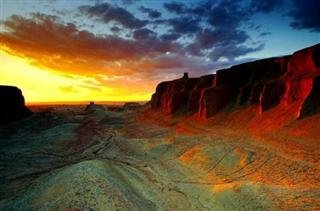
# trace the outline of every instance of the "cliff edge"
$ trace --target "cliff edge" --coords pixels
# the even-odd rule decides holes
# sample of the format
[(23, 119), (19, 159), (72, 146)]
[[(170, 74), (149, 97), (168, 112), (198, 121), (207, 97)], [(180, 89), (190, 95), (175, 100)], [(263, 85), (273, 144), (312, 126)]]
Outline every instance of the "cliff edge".
[(251, 107), (255, 111), (255, 115), (258, 116), (272, 109), (290, 110), (290, 119), (301, 119), (316, 114), (320, 112), (320, 44), (319, 44), (300, 50), (287, 56), (264, 59), (238, 65), (232, 67), (227, 69), (219, 70), (214, 74), (204, 76), (197, 78), (190, 78), (186, 75), (180, 79), (162, 82), (157, 86), (156, 91), (152, 96), (151, 105), (151, 110), (157, 110), (166, 115), (172, 115), (179, 111), (183, 111), (187, 114), (194, 114), (201, 119), (207, 119), (221, 113), (230, 113)]

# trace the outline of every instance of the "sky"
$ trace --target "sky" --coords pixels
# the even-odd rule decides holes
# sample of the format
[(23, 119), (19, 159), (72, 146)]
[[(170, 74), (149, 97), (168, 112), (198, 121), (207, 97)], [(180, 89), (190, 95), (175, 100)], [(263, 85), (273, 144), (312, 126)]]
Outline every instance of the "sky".
[(0, 0), (0, 84), (18, 86), (23, 92), (27, 103), (48, 102), (120, 101), (138, 101), (149, 100), (159, 81), (170, 80), (181, 77), (184, 72), (188, 72), (191, 77), (214, 73), (216, 70), (258, 59), (290, 54), (297, 50), (320, 43), (320, 0), (273, 0), (268, 1), (254, 0), (93, 0)]

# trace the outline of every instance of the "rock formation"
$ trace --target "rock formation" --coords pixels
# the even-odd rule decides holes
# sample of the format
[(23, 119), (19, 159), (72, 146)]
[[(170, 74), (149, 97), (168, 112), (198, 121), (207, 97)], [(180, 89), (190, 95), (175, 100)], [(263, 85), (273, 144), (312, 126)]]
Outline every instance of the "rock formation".
[(199, 81), (190, 93), (188, 101), (188, 110), (192, 112), (194, 112), (198, 111), (200, 103), (199, 100), (201, 96), (201, 91), (206, 88), (211, 86), (214, 82), (215, 75), (211, 74), (211, 75), (202, 76)]
[(152, 96), (151, 107), (152, 109), (160, 108), (163, 113), (167, 114), (171, 114), (175, 112), (184, 107), (186, 108), (189, 98), (189, 96), (191, 92), (195, 86), (200, 80), (199, 78), (189, 78), (187, 74), (183, 74), (185, 75), (180, 79), (175, 80), (173, 81), (163, 82), (158, 85), (156, 93)]
[(28, 116), (32, 113), (25, 105), (25, 101), (23, 96), (21, 90), (16, 87), (10, 86), (0, 86), (0, 97), (1, 101), (0, 106), (0, 124), (6, 124), (23, 118)]
[(142, 106), (142, 105), (136, 102), (126, 102), (123, 106), (124, 110), (131, 111), (140, 109)]
[(152, 97), (151, 102), (151, 109), (160, 110), (165, 114), (172, 114), (186, 107), (188, 112), (195, 113), (201, 118), (205, 119), (223, 111), (232, 111), (236, 109), (251, 106), (257, 106), (259, 113), (263, 112), (281, 105), (286, 106), (296, 106), (295, 117), (301, 118), (320, 112), (320, 44), (295, 52), (293, 55), (259, 60), (234, 66), (228, 69), (218, 70), (215, 74), (203, 76), (199, 78), (189, 78), (187, 73), (180, 79), (160, 83)]
[(85, 111), (88, 112), (93, 112), (97, 110), (100, 110), (104, 111), (106, 109), (102, 106), (104, 105), (98, 105), (93, 102), (90, 102), (89, 105), (86, 106)]
[(318, 77), (314, 78), (312, 86), (312, 89), (310, 93), (304, 102), (299, 116), (301, 118), (313, 115), (313, 114), (318, 113), (320, 112), (320, 76), (316, 76)]

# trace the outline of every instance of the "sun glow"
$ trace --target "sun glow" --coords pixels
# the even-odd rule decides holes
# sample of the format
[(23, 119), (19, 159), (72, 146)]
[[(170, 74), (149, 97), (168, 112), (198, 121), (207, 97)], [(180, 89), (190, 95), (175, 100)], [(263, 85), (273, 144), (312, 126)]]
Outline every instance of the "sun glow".
[(120, 89), (99, 84), (94, 78), (76, 75), (64, 74), (51, 70), (38, 67), (32, 64), (28, 59), (15, 56), (9, 54), (3, 50), (0, 49), (0, 85), (6, 85), (17, 86), (22, 90), (27, 103), (34, 104), (34, 103), (53, 102), (75, 102), (98, 101), (142, 101), (150, 99), (150, 92), (142, 92), (134, 95), (130, 90)]

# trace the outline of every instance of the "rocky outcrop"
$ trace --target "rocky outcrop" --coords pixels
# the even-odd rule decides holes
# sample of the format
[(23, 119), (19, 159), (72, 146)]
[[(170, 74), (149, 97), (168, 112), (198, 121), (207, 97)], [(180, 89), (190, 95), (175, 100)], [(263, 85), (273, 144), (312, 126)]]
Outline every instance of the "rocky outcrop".
[(124, 110), (129, 111), (137, 110), (143, 107), (142, 106), (140, 103), (134, 102), (126, 102), (123, 106)]
[(99, 111), (97, 110), (105, 111), (105, 109), (103, 105), (99, 105), (94, 103), (95, 102), (91, 102), (86, 106), (85, 111), (85, 112), (89, 112), (90, 114), (90, 112)]
[(320, 44), (296, 52), (292, 55), (281, 57), (264, 59), (238, 65), (232, 67), (228, 69), (219, 70), (214, 74), (190, 79), (186, 76), (177, 80), (163, 82), (158, 85), (156, 91), (151, 100), (151, 107), (154, 109), (159, 109), (165, 114), (173, 114), (186, 106), (189, 113), (198, 113), (198, 116), (205, 119), (223, 111), (227, 112), (249, 106), (257, 106), (258, 114), (281, 105), (286, 106), (293, 106), (296, 110), (296, 117), (301, 118), (318, 112), (319, 96), (320, 54)]
[(1, 98), (0, 107), (0, 124), (6, 124), (23, 118), (29, 116), (32, 112), (25, 106), (25, 102), (24, 97), (22, 94), (21, 90), (16, 87), (10, 86), (0, 86), (0, 100)]
[(189, 96), (191, 92), (195, 86), (200, 80), (199, 78), (190, 78), (186, 75), (184, 75), (181, 79), (165, 82), (159, 84), (156, 89), (157, 90), (155, 94), (153, 94), (151, 102), (151, 108), (154, 109), (161, 109), (161, 111), (165, 114), (172, 114), (182, 108), (186, 108), (188, 102)]
[[(275, 97), (271, 94), (274, 92), (279, 92), (282, 96), (284, 93), (283, 87), (279, 86), (274, 87), (277, 83), (271, 81), (281, 78), (286, 72), (286, 67), (287, 62), (290, 57), (284, 57), (282, 58), (273, 58), (260, 60), (234, 66), (229, 69), (222, 70), (218, 70), (215, 77), (215, 82), (210, 89), (204, 91), (200, 103), (199, 116), (202, 118), (208, 118), (217, 113), (225, 108), (230, 108), (240, 106), (257, 104), (261, 106), (261, 110), (266, 110), (275, 106), (280, 103), (281, 96)], [(216, 99), (216, 91), (207, 91), (210, 90), (224, 90), (220, 93), (223, 97)], [(273, 86), (273, 91), (272, 91), (267, 88)], [(267, 97), (271, 95), (271, 98)]]
[[(306, 99), (309, 95), (312, 89), (314, 84), (313, 82), (314, 78), (320, 75), (320, 67), (318, 63), (320, 58), (320, 45), (318, 45), (301, 50), (294, 53), (290, 59), (287, 66), (287, 72), (283, 77), (286, 84), (286, 91), (282, 99), (282, 104), (289, 105), (297, 102), (302, 105)], [(297, 111), (297, 115), (299, 115), (300, 111)]]

